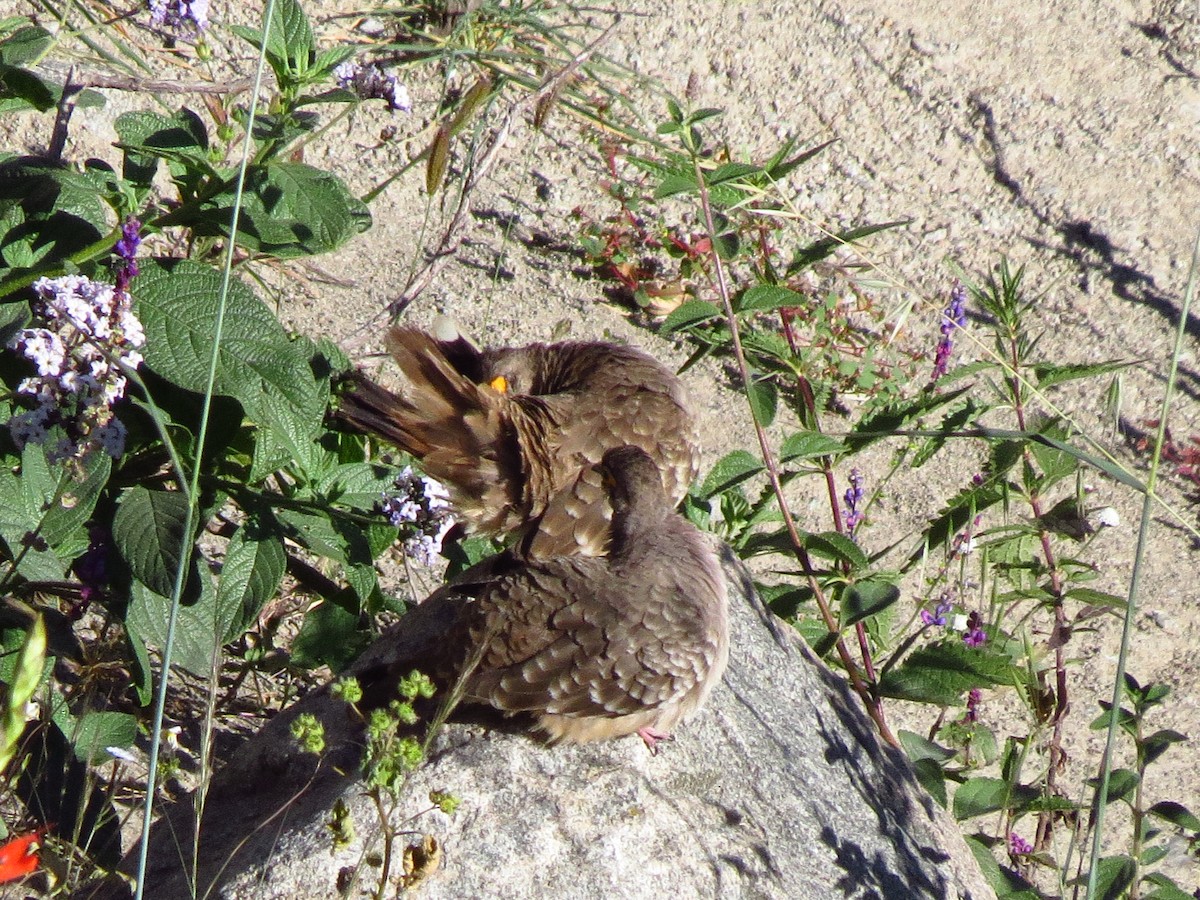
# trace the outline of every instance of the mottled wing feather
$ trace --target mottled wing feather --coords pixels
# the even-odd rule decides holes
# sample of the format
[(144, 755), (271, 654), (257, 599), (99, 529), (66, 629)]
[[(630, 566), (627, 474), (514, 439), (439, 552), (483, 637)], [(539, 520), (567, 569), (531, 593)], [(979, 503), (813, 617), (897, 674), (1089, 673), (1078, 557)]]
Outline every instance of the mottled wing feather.
[(468, 695), (508, 712), (527, 711), (572, 716), (624, 716), (674, 700), (695, 686), (703, 647), (672, 653), (661, 650), (662, 642), (670, 643), (677, 635), (663, 634), (657, 614), (644, 614), (640, 603), (662, 604), (664, 597), (644, 596), (635, 604), (613, 595), (611, 575), (604, 571), (604, 561), (580, 558), (536, 565), (501, 581), (480, 601), (482, 617), (476, 636), (494, 635), (481, 665), (468, 681)]

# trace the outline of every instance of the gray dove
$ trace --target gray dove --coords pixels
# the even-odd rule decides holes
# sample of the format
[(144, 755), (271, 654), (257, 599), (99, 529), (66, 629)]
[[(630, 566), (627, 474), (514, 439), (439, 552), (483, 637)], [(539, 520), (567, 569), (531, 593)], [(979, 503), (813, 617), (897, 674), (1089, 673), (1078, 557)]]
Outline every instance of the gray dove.
[(612, 510), (605, 556), (526, 557), (519, 545), (473, 568), (424, 603), (449, 593), (464, 598), (444, 642), (427, 659), (395, 661), (383, 672), (362, 675), (367, 706), (379, 706), (398, 678), (420, 667), (444, 688), (456, 682), (463, 701), (489, 705), (506, 713), (530, 713), (551, 741), (588, 742), (638, 734), (650, 748), (701, 706), (723, 674), (728, 658), (728, 618), (726, 585), (714, 545), (669, 505), (655, 461), (639, 447), (610, 448), (592, 470), (599, 475)]

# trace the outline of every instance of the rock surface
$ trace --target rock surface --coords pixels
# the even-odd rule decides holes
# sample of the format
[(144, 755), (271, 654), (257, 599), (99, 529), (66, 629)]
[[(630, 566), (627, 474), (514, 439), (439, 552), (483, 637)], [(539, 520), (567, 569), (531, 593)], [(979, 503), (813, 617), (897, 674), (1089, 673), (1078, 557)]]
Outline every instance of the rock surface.
[[(956, 828), (918, 784), (903, 756), (881, 745), (857, 698), (762, 607), (744, 570), (726, 553), (731, 590), (732, 652), (727, 676), (704, 710), (653, 757), (637, 738), (583, 746), (544, 746), (516, 720), (488, 726), (455, 721), (441, 731), (428, 762), (415, 775), (390, 821), (403, 833), (393, 846), (392, 878), (401, 873), (403, 848), (432, 834), (443, 848), (441, 864), (412, 893), (427, 898), (776, 897), (984, 898), (992, 896)], [(368, 841), (378, 858), (377, 811), (352, 773), (357, 770), (356, 730), (344, 705), (322, 689), (281, 714), (242, 748), (217, 777), (206, 805), (200, 848), (199, 892), (216, 882), (211, 897), (291, 900), (361, 896), (377, 887), (380, 869), (363, 864), (355, 884), (350, 883)], [(189, 897), (179, 847), (191, 847), (189, 813), (183, 803), (155, 828), (152, 841), (148, 897)], [(451, 605), (424, 604), (405, 619), (403, 633), (377, 642), (355, 668), (382, 661), (422, 640), (436, 640)], [(288, 723), (307, 710), (327, 725), (328, 748), (322, 760), (300, 752), (288, 735)], [(333, 852), (327, 823), (339, 798), (350, 807), (356, 834), (348, 847)], [(453, 816), (427, 810), (430, 790), (449, 790), (463, 801)]]

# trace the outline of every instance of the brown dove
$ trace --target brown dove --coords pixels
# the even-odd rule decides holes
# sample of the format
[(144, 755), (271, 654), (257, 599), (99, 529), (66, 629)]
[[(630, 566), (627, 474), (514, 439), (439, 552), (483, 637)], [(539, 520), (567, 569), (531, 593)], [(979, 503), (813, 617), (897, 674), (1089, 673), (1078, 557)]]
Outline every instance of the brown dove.
[(394, 689), (395, 679), (416, 667), (431, 673), (443, 689), (456, 681), (462, 701), (489, 705), (506, 713), (531, 713), (551, 741), (586, 742), (639, 734), (650, 748), (703, 703), (724, 672), (728, 656), (727, 588), (714, 547), (699, 531), (670, 507), (656, 464), (640, 447), (623, 447), (607, 451), (595, 469), (605, 487), (612, 510), (607, 555), (525, 558), (517, 546), (473, 569), (442, 591), (464, 598), (442, 647), (433, 651), (434, 658), (400, 661), (363, 679), (368, 706), (381, 705), (380, 695)]
[(668, 503), (673, 506), (684, 496), (699, 467), (696, 428), (680, 380), (657, 360), (636, 349), (603, 342), (566, 342), (480, 350), (455, 332), (439, 339), (419, 329), (398, 327), (391, 330), (386, 343), (408, 383), (398, 395), (355, 373), (353, 389), (343, 396), (338, 416), (353, 426), (378, 435), (415, 456), (427, 474), (445, 483), (460, 514), (475, 532), (507, 533), (544, 514), (552, 498), (569, 488), (555, 516), (544, 522), (532, 552), (549, 556), (574, 544), (583, 553), (603, 553), (596, 533), (607, 517), (584, 512), (606, 497), (592, 468), (609, 448), (640, 445), (657, 464)]

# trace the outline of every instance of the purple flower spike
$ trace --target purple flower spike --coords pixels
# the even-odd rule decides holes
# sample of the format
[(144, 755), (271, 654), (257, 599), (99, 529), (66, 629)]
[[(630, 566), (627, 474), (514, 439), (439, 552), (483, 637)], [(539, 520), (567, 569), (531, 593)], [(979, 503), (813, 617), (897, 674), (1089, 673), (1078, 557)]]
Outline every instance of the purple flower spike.
[(843, 497), (847, 508), (845, 523), (847, 534), (853, 537), (856, 527), (862, 522), (865, 517), (859, 507), (865, 497), (865, 493), (863, 489), (864, 478), (859, 470), (852, 469), (849, 476), (849, 480), (851, 487), (847, 489)]
[(943, 312), (940, 330), (942, 336), (936, 348), (934, 369), (930, 381), (935, 381), (947, 373), (953, 346), (953, 332), (966, 325), (965, 305), (967, 297), (966, 290), (960, 282), (956, 281), (950, 293), (950, 303)]
[(114, 253), (118, 259), (113, 267), (115, 282), (115, 290), (119, 293), (127, 293), (131, 281), (139, 272), (136, 256), (141, 242), (140, 234), (141, 224), (137, 218), (129, 217), (122, 227), (122, 236), (114, 246)]
[(978, 708), (981, 701), (981, 691), (978, 688), (969, 690), (968, 695), (965, 717), (965, 721), (970, 722), (974, 722), (978, 721)]

